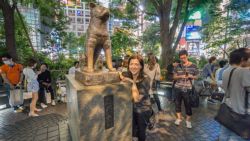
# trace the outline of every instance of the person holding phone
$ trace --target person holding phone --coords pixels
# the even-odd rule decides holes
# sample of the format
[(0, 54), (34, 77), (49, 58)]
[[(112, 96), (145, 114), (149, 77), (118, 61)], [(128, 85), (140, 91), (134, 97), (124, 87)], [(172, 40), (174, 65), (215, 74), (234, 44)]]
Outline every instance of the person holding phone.
[(190, 101), (189, 94), (192, 93), (192, 81), (196, 79), (199, 72), (197, 66), (188, 60), (188, 52), (185, 50), (181, 50), (179, 53), (179, 57), (181, 61), (181, 62), (174, 70), (174, 74), (173, 78), (175, 81), (174, 89), (175, 95), (175, 101), (177, 120), (176, 118), (175, 124), (179, 126), (182, 121), (181, 108), (182, 101), (184, 101), (184, 104), (186, 112), (186, 127), (188, 128), (192, 128), (191, 121), (192, 112), (191, 105)]

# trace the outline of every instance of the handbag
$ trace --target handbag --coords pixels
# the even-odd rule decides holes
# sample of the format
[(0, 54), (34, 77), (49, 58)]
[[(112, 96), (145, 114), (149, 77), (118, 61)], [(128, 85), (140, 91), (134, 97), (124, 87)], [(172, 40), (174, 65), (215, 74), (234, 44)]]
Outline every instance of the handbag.
[(195, 88), (191, 80), (190, 79), (191, 86), (192, 84), (192, 89), (189, 94), (189, 98), (191, 107), (194, 108), (198, 108), (199, 106), (199, 96), (197, 92), (196, 93)]
[(212, 92), (211, 98), (215, 100), (217, 100), (221, 102), (222, 102), (224, 97), (224, 93), (220, 92), (214, 92), (213, 94)]
[(154, 80), (153, 78), (152, 86), (152, 90), (157, 90), (157, 80), (155, 80), (156, 75), (156, 71), (155, 70)]
[(192, 108), (198, 108), (199, 106), (199, 96), (195, 91), (194, 87), (193, 85), (191, 92), (189, 94), (190, 104)]
[[(215, 120), (238, 135), (245, 139), (250, 139), (250, 116), (248, 113), (247, 115), (248, 103), (248, 93), (246, 90), (244, 106), (246, 110), (246, 113), (244, 114), (240, 114), (235, 112), (228, 106), (225, 103), (221, 104), (220, 108), (215, 118)], [(233, 73), (236, 68), (234, 68), (230, 73), (226, 94), (230, 97), (230, 95), (229, 91), (228, 91), (231, 79)]]
[(51, 103), (51, 93), (49, 92), (45, 92), (46, 102), (46, 103), (50, 104), (48, 103)]
[(14, 89), (10, 90), (10, 94), (9, 103), (11, 106), (17, 106), (23, 104), (23, 97), (22, 88), (20, 87), (15, 87)]

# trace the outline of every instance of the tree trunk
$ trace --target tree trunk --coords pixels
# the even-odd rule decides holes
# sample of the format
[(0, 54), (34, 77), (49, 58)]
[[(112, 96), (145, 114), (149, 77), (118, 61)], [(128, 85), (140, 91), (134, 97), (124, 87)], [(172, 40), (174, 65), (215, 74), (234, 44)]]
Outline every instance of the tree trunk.
[(18, 60), (17, 52), (16, 51), (15, 34), (15, 27), (14, 16), (15, 5), (13, 5), (14, 7), (11, 7), (8, 2), (7, 0), (0, 0), (0, 9), (2, 9), (4, 19), (4, 23), (5, 35), (7, 51), (9, 54), (15, 61)]
[(171, 43), (171, 37), (169, 33), (169, 20), (167, 16), (169, 16), (164, 11), (164, 9), (162, 13), (161, 11), (160, 18), (160, 33), (161, 43), (162, 51), (161, 55), (162, 65), (163, 68), (167, 68), (168, 65), (172, 63), (173, 59), (173, 54), (174, 56)]

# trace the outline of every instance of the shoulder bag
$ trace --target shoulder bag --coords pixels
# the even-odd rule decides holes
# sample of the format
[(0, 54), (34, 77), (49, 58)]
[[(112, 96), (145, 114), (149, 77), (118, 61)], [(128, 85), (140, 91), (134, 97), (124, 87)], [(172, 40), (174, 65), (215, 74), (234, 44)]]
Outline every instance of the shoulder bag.
[[(248, 93), (246, 90), (244, 106), (246, 111), (245, 110), (245, 114), (240, 114), (235, 112), (228, 106), (225, 103), (221, 104), (220, 108), (215, 118), (216, 122), (217, 121), (224, 126), (238, 135), (245, 139), (250, 139), (250, 116), (248, 113), (247, 115), (248, 103)], [(228, 99), (230, 96), (229, 87), (231, 79), (233, 73), (236, 68), (234, 68), (230, 73), (226, 94), (228, 95)]]

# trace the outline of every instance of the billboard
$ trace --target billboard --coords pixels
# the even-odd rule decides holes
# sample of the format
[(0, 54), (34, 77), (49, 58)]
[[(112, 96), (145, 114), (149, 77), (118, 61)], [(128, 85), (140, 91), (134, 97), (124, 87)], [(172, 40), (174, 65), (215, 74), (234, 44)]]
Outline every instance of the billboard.
[(201, 32), (200, 34), (201, 27), (200, 26), (188, 25), (190, 26), (186, 26), (186, 40), (200, 40), (201, 38)]

